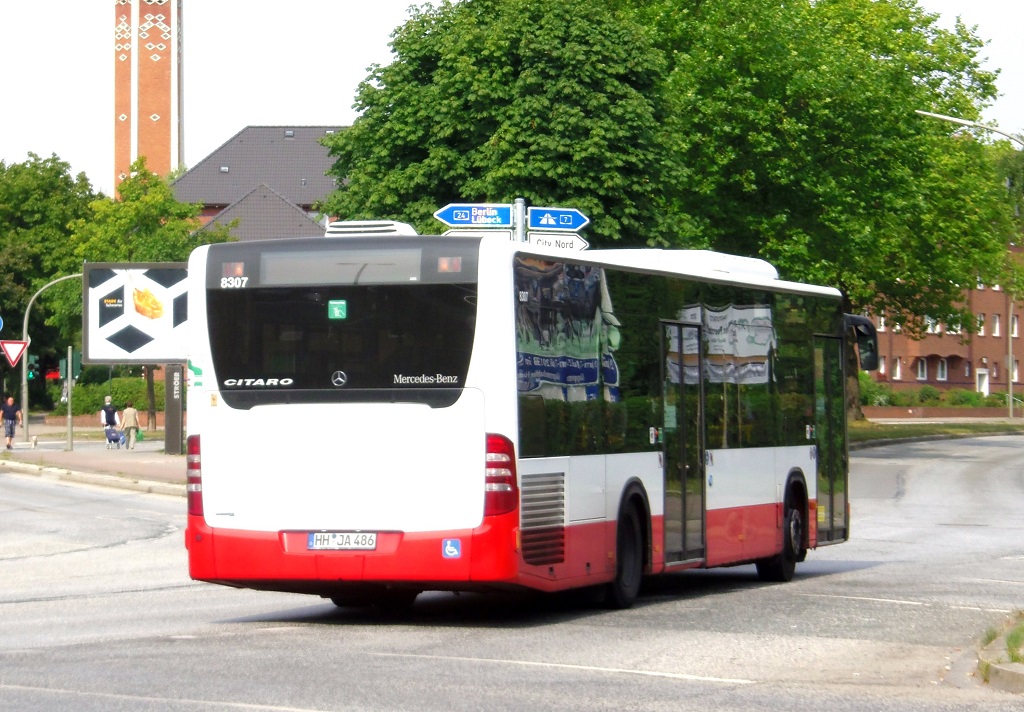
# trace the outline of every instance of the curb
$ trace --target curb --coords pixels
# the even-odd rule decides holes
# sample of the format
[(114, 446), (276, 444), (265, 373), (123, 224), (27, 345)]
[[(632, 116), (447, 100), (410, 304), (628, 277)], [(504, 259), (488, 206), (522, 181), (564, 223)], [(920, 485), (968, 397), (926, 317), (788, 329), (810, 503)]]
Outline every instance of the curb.
[(990, 686), (1006, 692), (1018, 694), (1024, 694), (1024, 664), (1007, 661), (1007, 646), (1005, 635), (1001, 635), (978, 653), (978, 669), (981, 676)]
[(993, 432), (964, 435), (958, 434), (946, 434), (911, 436), (900, 438), (883, 438), (854, 442), (848, 442), (848, 450), (851, 451), (891, 445), (933, 441), (990, 437), (1005, 436), (1018, 436), (1024, 434), (1020, 431), (1006, 431), (1004, 432)]
[(179, 497), (186, 497), (186, 488), (184, 484), (176, 484), (136, 479), (126, 476), (82, 472), (9, 460), (0, 462), (0, 468), (23, 474), (37, 476), (48, 479), (115, 488), (139, 492)]

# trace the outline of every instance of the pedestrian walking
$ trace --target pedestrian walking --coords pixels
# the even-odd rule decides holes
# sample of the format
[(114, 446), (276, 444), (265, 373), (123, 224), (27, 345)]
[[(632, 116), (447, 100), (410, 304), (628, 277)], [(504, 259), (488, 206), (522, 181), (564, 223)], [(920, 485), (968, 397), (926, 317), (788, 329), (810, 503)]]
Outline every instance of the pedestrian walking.
[(140, 427), (139, 418), (139, 412), (133, 406), (132, 402), (128, 401), (124, 408), (121, 420), (120, 429), (126, 433), (127, 439), (127, 450), (134, 450), (137, 433)]
[(13, 396), (8, 396), (5, 402), (0, 406), (6, 439), (6, 448), (9, 450), (13, 449), (13, 441), (16, 427), (23, 425), (20, 407), (16, 404)]
[(104, 397), (104, 404), (99, 413), (101, 426), (105, 428), (117, 428), (120, 424), (117, 408), (112, 405), (112, 399), (109, 395)]

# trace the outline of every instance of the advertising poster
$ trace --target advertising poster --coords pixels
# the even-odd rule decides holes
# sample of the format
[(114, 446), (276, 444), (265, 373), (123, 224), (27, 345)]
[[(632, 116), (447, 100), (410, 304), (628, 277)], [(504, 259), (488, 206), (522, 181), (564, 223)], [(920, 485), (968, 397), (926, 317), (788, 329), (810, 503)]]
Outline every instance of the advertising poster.
[(187, 263), (85, 263), (83, 271), (83, 362), (89, 364), (146, 364), (185, 363), (187, 356), (186, 336), (187, 326)]

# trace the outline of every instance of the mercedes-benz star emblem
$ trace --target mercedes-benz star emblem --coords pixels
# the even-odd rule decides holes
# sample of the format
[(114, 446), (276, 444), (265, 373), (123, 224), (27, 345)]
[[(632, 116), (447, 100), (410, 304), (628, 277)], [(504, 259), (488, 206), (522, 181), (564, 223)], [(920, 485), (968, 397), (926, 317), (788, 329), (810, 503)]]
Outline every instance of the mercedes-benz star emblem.
[(337, 371), (332, 374), (331, 380), (333, 385), (337, 387), (344, 386), (347, 382), (347, 375), (342, 371)]

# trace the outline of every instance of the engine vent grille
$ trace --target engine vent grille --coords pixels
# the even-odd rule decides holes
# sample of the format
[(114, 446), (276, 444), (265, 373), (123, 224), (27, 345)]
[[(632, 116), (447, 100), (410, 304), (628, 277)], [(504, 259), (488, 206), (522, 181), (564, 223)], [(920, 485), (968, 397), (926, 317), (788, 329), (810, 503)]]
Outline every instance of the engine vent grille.
[(521, 539), (524, 562), (533, 565), (549, 565), (565, 562), (565, 473), (542, 473), (544, 474), (521, 475)]

